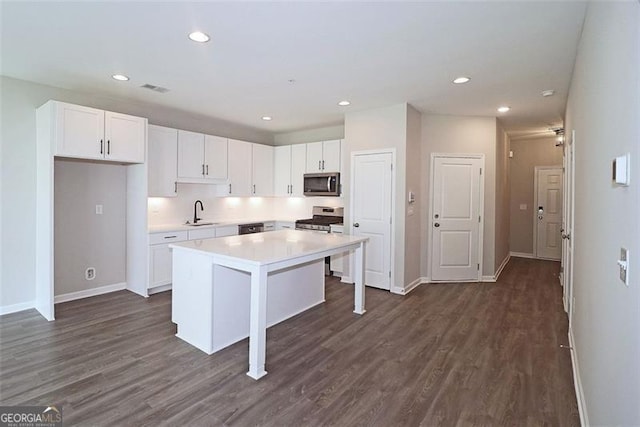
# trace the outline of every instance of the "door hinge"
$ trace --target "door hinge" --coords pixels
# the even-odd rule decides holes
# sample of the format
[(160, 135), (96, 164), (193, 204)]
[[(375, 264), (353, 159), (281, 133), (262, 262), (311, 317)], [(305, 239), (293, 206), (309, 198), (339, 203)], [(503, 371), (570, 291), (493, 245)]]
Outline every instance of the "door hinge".
[(392, 217), (390, 217), (390, 219), (389, 223), (392, 224)]
[(391, 278), (391, 272), (390, 270), (388, 274), (389, 278)]
[(481, 220), (481, 216), (478, 217), (478, 221), (480, 224)]
[(482, 175), (482, 168), (480, 168), (480, 175)]
[(392, 163), (390, 164), (391, 170), (393, 170), (393, 164)]
[(479, 262), (477, 265), (477, 269), (479, 272), (480, 267)]

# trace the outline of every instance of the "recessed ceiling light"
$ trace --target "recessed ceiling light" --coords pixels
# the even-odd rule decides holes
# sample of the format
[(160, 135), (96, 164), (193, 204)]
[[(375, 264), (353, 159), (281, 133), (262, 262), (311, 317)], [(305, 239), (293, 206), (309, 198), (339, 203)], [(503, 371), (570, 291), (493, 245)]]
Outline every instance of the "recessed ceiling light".
[(462, 76), (455, 78), (453, 81), (454, 84), (462, 84), (466, 83), (470, 81), (470, 79), (469, 77)]
[(338, 105), (341, 106), (347, 106), (351, 104), (351, 102), (347, 100), (345, 100), (338, 102)]
[(541, 92), (541, 94), (544, 98), (545, 97), (553, 96), (555, 92), (554, 90), (545, 90)]
[(115, 74), (111, 76), (113, 77), (112, 78), (119, 81), (128, 81), (129, 79), (129, 77), (125, 75), (121, 74)]
[(498, 111), (498, 112), (502, 113), (506, 113), (506, 112), (510, 111), (510, 107), (506, 106), (502, 106), (497, 109)]
[(272, 117), (270, 116), (262, 116), (262, 120), (267, 121), (271, 121), (272, 119)]
[(195, 32), (190, 33), (188, 37), (193, 41), (195, 42), (204, 43), (209, 41), (210, 37), (206, 34), (204, 33), (199, 31), (195, 31)]

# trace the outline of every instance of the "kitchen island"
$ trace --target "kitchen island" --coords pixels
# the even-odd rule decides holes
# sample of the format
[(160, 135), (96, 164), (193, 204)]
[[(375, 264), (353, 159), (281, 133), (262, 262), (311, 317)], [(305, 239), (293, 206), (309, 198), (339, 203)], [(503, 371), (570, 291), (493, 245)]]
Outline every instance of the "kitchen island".
[(324, 257), (353, 250), (355, 255), (354, 288), (354, 313), (364, 314), (364, 254), (366, 237), (318, 233), (294, 230), (281, 230), (272, 232), (184, 242), (170, 245), (173, 250), (173, 270), (172, 321), (177, 324), (177, 336), (209, 354), (249, 336), (249, 376), (257, 380), (265, 374), (266, 328), (324, 301)]

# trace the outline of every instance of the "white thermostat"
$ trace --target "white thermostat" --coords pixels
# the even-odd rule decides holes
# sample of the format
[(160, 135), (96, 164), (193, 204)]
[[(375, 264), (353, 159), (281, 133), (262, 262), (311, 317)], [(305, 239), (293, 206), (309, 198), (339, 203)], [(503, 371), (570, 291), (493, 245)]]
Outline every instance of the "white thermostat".
[(617, 157), (613, 162), (613, 179), (616, 185), (629, 186), (630, 172), (629, 168), (630, 164), (630, 154), (628, 153), (624, 155)]

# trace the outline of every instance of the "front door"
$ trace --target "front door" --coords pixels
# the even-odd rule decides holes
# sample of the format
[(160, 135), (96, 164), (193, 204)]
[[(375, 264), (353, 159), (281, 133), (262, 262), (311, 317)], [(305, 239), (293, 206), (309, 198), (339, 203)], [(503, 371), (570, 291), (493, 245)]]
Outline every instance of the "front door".
[(482, 193), (481, 188), (482, 183), (481, 170), (484, 162), (482, 158), (458, 157), (437, 157), (433, 158), (432, 200), (431, 239), (431, 279), (435, 281), (467, 281), (480, 279), (480, 238), (481, 216), (480, 210)]
[(536, 210), (536, 216), (535, 221), (536, 227), (535, 231), (536, 241), (536, 257), (544, 259), (560, 260), (562, 251), (561, 227), (562, 219), (562, 167), (536, 167), (535, 171), (536, 195), (536, 200), (534, 206)]
[(392, 185), (392, 163), (393, 155), (389, 153), (377, 153), (373, 154), (355, 154), (353, 158), (353, 185), (351, 191), (353, 203), (352, 224), (352, 235), (370, 237), (365, 246), (365, 285), (388, 290), (390, 289), (391, 256), (391, 215)]

